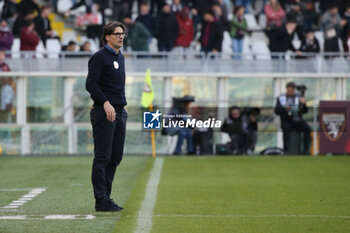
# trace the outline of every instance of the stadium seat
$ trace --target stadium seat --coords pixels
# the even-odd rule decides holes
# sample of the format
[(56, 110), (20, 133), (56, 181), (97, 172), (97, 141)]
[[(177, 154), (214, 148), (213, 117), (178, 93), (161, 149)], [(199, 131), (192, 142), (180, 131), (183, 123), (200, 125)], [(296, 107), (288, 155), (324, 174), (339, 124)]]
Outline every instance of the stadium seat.
[(259, 60), (271, 60), (270, 51), (267, 45), (264, 41), (258, 40), (255, 41), (252, 41), (252, 49), (253, 53), (256, 53), (256, 58)]
[(36, 58), (43, 58), (45, 53), (46, 53), (46, 50), (42, 41), (41, 39), (40, 41), (36, 48)]
[(70, 0), (58, 0), (57, 5), (57, 10), (59, 13), (63, 13), (70, 9), (72, 6), (72, 1)]
[(46, 41), (48, 56), (48, 58), (59, 58), (59, 54), (61, 51), (61, 46), (60, 42), (56, 39), (49, 39)]
[(265, 28), (267, 23), (267, 19), (265, 14), (260, 14), (259, 16), (258, 23), (261, 28)]
[(248, 26), (248, 29), (251, 30), (261, 30), (262, 28), (258, 25), (254, 15), (252, 14), (245, 14), (245, 18), (247, 22)]
[(77, 41), (77, 36), (75, 32), (76, 31), (70, 30), (65, 30), (63, 33), (62, 40), (63, 44), (68, 44), (70, 40), (71, 41)]
[[(89, 43), (90, 41), (91, 46), (91, 50), (92, 52), (96, 52), (99, 48), (99, 47), (95, 40), (91, 39), (88, 39)], [(83, 40), (81, 44), (85, 42), (85, 40), (84, 42)]]
[(252, 41), (251, 37), (247, 36), (245, 36), (243, 44), (243, 55), (244, 53), (243, 58), (245, 60), (251, 60), (253, 59), (251, 45), (251, 41)]
[(232, 44), (232, 40), (230, 35), (226, 30), (223, 35), (222, 50), (222, 54), (223, 58), (227, 59), (228, 57), (229, 59), (232, 52), (232, 48), (231, 46)]
[(324, 49), (324, 36), (322, 31), (316, 31), (315, 33), (315, 37), (316, 37), (319, 43), (321, 51), (325, 50)]
[(266, 44), (270, 43), (269, 42), (269, 40), (266, 35), (263, 31), (257, 32), (259, 31), (254, 31), (256, 32), (252, 32), (251, 37), (251, 38), (253, 41), (260, 40), (265, 41)]
[(12, 58), (19, 58), (20, 56), (20, 39), (18, 38), (14, 38), (13, 43), (11, 49), (12, 54)]
[(157, 43), (157, 39), (156, 38), (152, 38), (151, 44), (149, 46), (149, 51), (152, 53), (156, 53), (158, 50)]

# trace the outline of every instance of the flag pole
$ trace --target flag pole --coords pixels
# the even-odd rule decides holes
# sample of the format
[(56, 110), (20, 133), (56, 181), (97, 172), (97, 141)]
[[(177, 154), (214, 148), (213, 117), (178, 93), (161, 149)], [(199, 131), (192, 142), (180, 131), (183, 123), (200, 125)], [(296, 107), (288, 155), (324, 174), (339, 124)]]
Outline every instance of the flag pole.
[[(151, 137), (152, 153), (152, 157), (154, 158), (156, 157), (155, 142), (155, 134), (153, 129), (151, 129)], [(153, 107), (152, 102), (149, 107), (149, 110), (150, 112), (153, 111)]]

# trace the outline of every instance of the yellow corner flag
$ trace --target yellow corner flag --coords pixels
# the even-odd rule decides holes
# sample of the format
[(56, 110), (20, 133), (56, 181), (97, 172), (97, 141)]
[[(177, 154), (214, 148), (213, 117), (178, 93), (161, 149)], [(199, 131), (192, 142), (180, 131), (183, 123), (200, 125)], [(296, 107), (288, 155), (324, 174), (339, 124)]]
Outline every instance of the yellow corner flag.
[(141, 104), (142, 106), (146, 108), (150, 106), (151, 105), (154, 98), (154, 93), (151, 80), (151, 75), (150, 68), (148, 68), (146, 72), (145, 81), (145, 83), (142, 95)]
[[(142, 95), (141, 104), (144, 108), (149, 108), (149, 111), (153, 111), (153, 107), (152, 103), (154, 98), (154, 93), (152, 85), (151, 78), (150, 68), (146, 69), (145, 84)], [(153, 159), (154, 158), (156, 157), (155, 134), (153, 128), (150, 133), (151, 135), (152, 154)]]

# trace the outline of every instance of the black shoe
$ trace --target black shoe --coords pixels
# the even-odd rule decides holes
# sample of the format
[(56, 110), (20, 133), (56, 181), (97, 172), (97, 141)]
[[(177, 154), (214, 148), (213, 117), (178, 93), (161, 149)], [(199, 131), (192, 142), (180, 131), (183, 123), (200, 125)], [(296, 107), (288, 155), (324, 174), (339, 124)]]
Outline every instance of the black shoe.
[(96, 211), (111, 212), (117, 212), (121, 210), (119, 207), (112, 205), (110, 201), (108, 199), (107, 201), (98, 202), (97, 201), (95, 205), (95, 209)]
[(119, 210), (123, 210), (123, 207), (118, 206), (113, 200), (114, 199), (109, 199), (109, 202), (111, 206), (115, 208), (119, 208)]

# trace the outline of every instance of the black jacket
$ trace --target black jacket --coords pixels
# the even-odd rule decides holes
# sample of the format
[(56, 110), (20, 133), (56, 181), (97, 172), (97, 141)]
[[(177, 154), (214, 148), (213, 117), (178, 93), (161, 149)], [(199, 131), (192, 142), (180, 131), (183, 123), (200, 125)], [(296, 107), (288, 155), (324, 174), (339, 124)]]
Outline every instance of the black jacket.
[(157, 29), (157, 24), (155, 18), (150, 14), (146, 14), (148, 15), (139, 15), (136, 19), (136, 21), (142, 23), (148, 30), (151, 34), (153, 36), (155, 36)]
[(300, 48), (300, 51), (310, 53), (318, 53), (320, 52), (320, 48), (318, 40), (315, 37), (314, 39), (314, 43), (312, 44), (308, 44), (306, 40), (302, 42), (302, 44)]
[(156, 38), (159, 40), (164, 41), (175, 41), (177, 37), (179, 28), (177, 20), (174, 14), (170, 13), (170, 14), (161, 13), (157, 18), (158, 25), (158, 29), (156, 34)]
[(289, 50), (294, 51), (296, 51), (292, 43), (293, 37), (294, 34), (288, 34), (286, 27), (284, 25), (280, 27), (273, 30), (271, 30), (269, 46), (271, 52), (285, 52)]
[(199, 39), (202, 46), (202, 50), (203, 50), (206, 52), (210, 52), (214, 49), (221, 51), (222, 46), (223, 34), (222, 27), (220, 23), (220, 22), (215, 21), (211, 23), (210, 22), (210, 27), (208, 40), (207, 45), (204, 45), (204, 40), (206, 28), (208, 24), (207, 22), (203, 23), (203, 26), (202, 26), (200, 39)]
[(103, 105), (107, 100), (113, 105), (123, 105), (123, 106), (127, 104), (125, 96), (125, 69), (124, 56), (120, 51), (118, 54), (114, 54), (105, 47), (94, 54), (90, 59), (88, 65), (88, 73), (86, 81), (86, 89), (90, 94), (93, 100), (95, 105)]
[(39, 35), (44, 43), (46, 39), (47, 39), (46, 32), (52, 30), (51, 28), (51, 24), (49, 19), (47, 18), (43, 19), (40, 15), (34, 18), (35, 27), (35, 30)]

